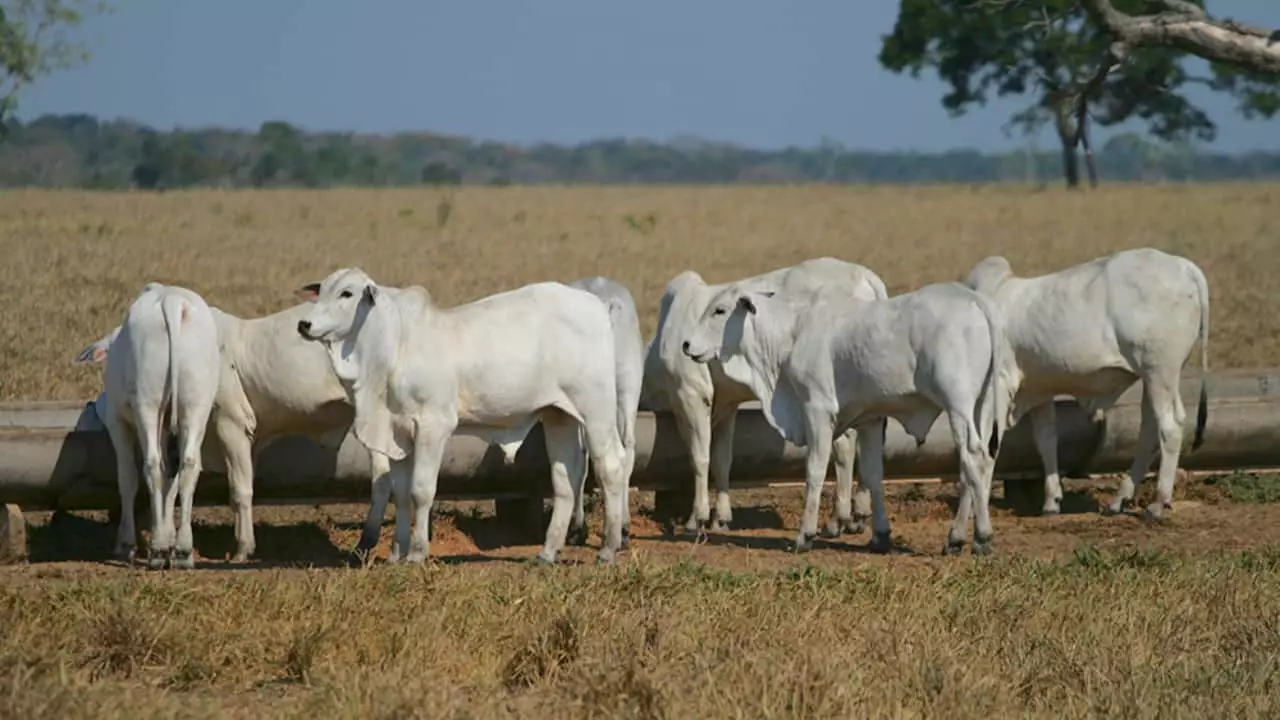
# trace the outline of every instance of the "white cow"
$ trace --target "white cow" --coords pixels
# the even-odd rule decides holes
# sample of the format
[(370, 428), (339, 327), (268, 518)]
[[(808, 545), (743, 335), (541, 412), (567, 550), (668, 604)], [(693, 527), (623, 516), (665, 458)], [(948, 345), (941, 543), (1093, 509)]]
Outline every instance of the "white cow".
[[(733, 520), (729, 486), (737, 408), (741, 403), (758, 399), (751, 388), (727, 376), (718, 360), (705, 364), (692, 362), (681, 350), (681, 344), (715, 296), (731, 284), (707, 285), (697, 272), (685, 271), (669, 281), (660, 303), (657, 331), (645, 350), (645, 405), (653, 410), (671, 410), (688, 449), (694, 476), (694, 501), (685, 529), (694, 533), (712, 521), (708, 492), (708, 477), (715, 479), (717, 496), (713, 528), (726, 530)], [(737, 281), (732, 286), (744, 291), (782, 291), (795, 300), (823, 286), (842, 290), (864, 300), (884, 299), (888, 295), (881, 277), (864, 266), (828, 257), (820, 257)], [(869, 497), (860, 484), (855, 509), (851, 501), (856, 440), (856, 432), (852, 429), (833, 440), (836, 489), (835, 511), (823, 534), (834, 538), (842, 532), (861, 533), (864, 520), (870, 516)]]
[[(1152, 248), (1123, 251), (1047, 275), (1024, 278), (1015, 276), (1007, 259), (996, 255), (980, 261), (970, 272), (965, 283), (986, 296), (998, 307), (1013, 354), (1006, 386), (1015, 394), (1006, 428), (1030, 413), (1036, 446), (1045, 468), (1045, 514), (1059, 513), (1062, 493), (1058, 469), (1054, 395), (1075, 395), (1088, 412), (1109, 409), (1135, 381), (1141, 380), (1144, 387), (1139, 444), (1132, 467), (1107, 511), (1118, 514), (1133, 498), (1135, 487), (1147, 473), (1156, 450), (1160, 449), (1159, 497), (1145, 509), (1146, 516), (1157, 519), (1171, 505), (1175, 474), (1182, 443), (1185, 411), (1180, 395), (1180, 371), (1198, 338), (1201, 344), (1202, 373), (1208, 372), (1209, 293), (1205, 275), (1192, 261)], [(1207, 417), (1207, 389), (1202, 383), (1193, 450), (1200, 446)]]
[[(217, 400), (210, 421), (224, 457), (235, 521), (236, 549), (233, 562), (245, 562), (256, 550), (252, 510), (255, 457), (274, 440), (287, 435), (304, 436), (331, 450), (340, 446), (351, 424), (354, 412), (323, 348), (302, 339), (297, 333), (297, 322), (312, 307), (307, 303), (261, 318), (245, 319), (211, 308), (217, 325), (222, 362)], [(372, 503), (357, 550), (368, 551), (376, 545), (390, 492), (389, 463), (385, 456), (370, 453), (374, 497), (383, 496), (382, 504)], [(82, 351), (81, 358), (108, 349), (119, 327)]]
[[(994, 459), (1001, 433), (996, 423), (999, 409), (1000, 321), (983, 297), (959, 283), (933, 284), (886, 300), (866, 301), (845, 290), (819, 292), (812, 300), (730, 285), (714, 295), (681, 348), (694, 362), (705, 363), (718, 358), (728, 376), (752, 388), (761, 400), (765, 417), (787, 440), (808, 448), (804, 514), (796, 541), (797, 550), (808, 548), (817, 530), (819, 496), (834, 438), (847, 427), (857, 428), (861, 484), (869, 489), (873, 515), (871, 549), (881, 553), (890, 550), (890, 522), (884, 506), (882, 479), (886, 417), (894, 417), (921, 444), (940, 413), (946, 412), (959, 457), (961, 480), (978, 499), (973, 548), (974, 555), (991, 551), (992, 530), (987, 510)], [(966, 539), (966, 521), (957, 513), (944, 551), (957, 553)]]
[[(604, 276), (592, 276), (572, 281), (567, 285), (590, 292), (601, 300), (609, 310), (614, 345), (619, 418), (618, 425), (625, 452), (624, 469), (622, 548), (628, 548), (630, 529), (629, 491), (631, 477), (635, 461), (635, 426), (643, 385), (645, 351), (635, 301), (626, 286)], [(574, 514), (570, 524), (568, 543), (585, 546), (588, 536), (583, 505), (583, 493), (579, 492), (575, 499)], [(524, 441), (522, 438), (501, 444), (507, 463), (512, 462)]]
[[(150, 568), (160, 569), (170, 560), (174, 568), (194, 568), (191, 519), (194, 494), (201, 469), (201, 447), (218, 388), (219, 358), (216, 327), (211, 310), (198, 294), (185, 288), (148, 283), (130, 305), (120, 327), (113, 331), (106, 346), (86, 348), (75, 360), (79, 362), (105, 362), (102, 419), (112, 441), (117, 461), (117, 482), (122, 505), (115, 554), (128, 562), (134, 558), (136, 533), (134, 511), (138, 480), (138, 452), (140, 448), (143, 472), (151, 498)], [(175, 540), (174, 509), (180, 495), (180, 517)]]
[[(579, 427), (583, 430), (588, 456), (599, 477), (605, 504), (605, 537), (597, 559), (610, 563), (620, 547), (624, 451), (618, 428), (616, 373), (610, 317), (605, 305), (591, 293), (558, 283), (537, 283), (451, 308), (438, 308), (420, 285), (401, 288), (380, 286), (360, 269), (345, 268), (299, 291), (314, 298), (315, 306), (297, 325), (297, 333), (324, 346), (355, 407), (354, 435), (372, 451), (390, 457), (396, 504), (396, 544), (406, 562), (422, 563), (429, 554), (429, 520), (447, 440), (456, 432), (509, 443), (513, 430), (526, 432), (535, 422), (542, 421), (556, 499), (539, 562), (554, 563), (566, 537), (578, 483), (585, 477)], [(412, 535), (410, 531), (410, 494), (416, 510)]]

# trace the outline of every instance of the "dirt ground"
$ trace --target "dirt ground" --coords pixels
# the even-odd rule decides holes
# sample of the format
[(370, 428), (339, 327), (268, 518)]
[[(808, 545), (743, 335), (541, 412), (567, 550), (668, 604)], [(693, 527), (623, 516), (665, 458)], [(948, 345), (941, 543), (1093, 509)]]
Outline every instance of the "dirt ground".
[[(833, 568), (869, 563), (893, 566), (938, 562), (956, 502), (955, 483), (934, 481), (927, 483), (896, 483), (886, 488), (895, 548), (888, 556), (868, 552), (869, 533), (815, 540), (813, 550), (797, 554), (790, 549), (802, 508), (801, 487), (741, 490), (733, 494), (735, 512), (733, 530), (694, 536), (678, 525), (672, 530), (655, 517), (653, 492), (632, 493), (632, 548), (620, 560), (665, 565), (688, 560), (728, 570), (750, 571), (773, 570), (801, 564)], [(1185, 553), (1238, 550), (1280, 543), (1280, 504), (1247, 504), (1229, 501), (1214, 477), (1180, 477), (1174, 507), (1159, 523), (1145, 520), (1136, 512), (1110, 518), (1099, 513), (1114, 488), (1114, 479), (1067, 480), (1063, 514), (1051, 518), (1013, 508), (997, 483), (991, 507), (997, 553), (1047, 559), (1062, 558), (1089, 544), (1100, 550), (1161, 550)], [(273, 571), (283, 568), (344, 567), (356, 563), (349, 551), (357, 543), (366, 508), (362, 503), (318, 506), (256, 506), (257, 557), (242, 566), (229, 563), (235, 544), (231, 511), (223, 506), (196, 509), (195, 538), (198, 571)], [(432, 558), (447, 564), (501, 563), (518, 567), (538, 553), (541, 529), (532, 533), (511, 527), (494, 516), (493, 502), (440, 502), (433, 522)], [(116, 532), (106, 512), (48, 513), (27, 513), (30, 557), (27, 571), (10, 569), (10, 573), (107, 571), (120, 565), (107, 557)], [(589, 539), (586, 547), (567, 546), (560, 561), (569, 565), (591, 565), (600, 540), (600, 510), (588, 504)], [(374, 563), (385, 560), (393, 535), (392, 511), (388, 511)], [(821, 521), (826, 521), (832, 490), (829, 482), (824, 491)], [(1152, 491), (1150, 479), (1138, 490), (1140, 504)], [(549, 500), (542, 521), (550, 517)]]

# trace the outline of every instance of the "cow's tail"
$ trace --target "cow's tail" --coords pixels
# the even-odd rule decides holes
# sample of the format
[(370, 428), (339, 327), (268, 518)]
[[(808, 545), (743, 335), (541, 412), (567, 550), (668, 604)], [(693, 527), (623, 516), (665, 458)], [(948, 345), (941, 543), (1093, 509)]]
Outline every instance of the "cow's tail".
[(1195, 452), (1203, 443), (1204, 432), (1207, 421), (1207, 399), (1208, 352), (1210, 301), (1207, 281), (1201, 269), (1189, 260), (1187, 263), (1189, 271), (1196, 284), (1200, 311), (1199, 337), (1201, 348), (1201, 363), (1202, 367), (1201, 388), (1198, 405), (1195, 432), (1190, 452)]
[(167, 329), (168, 351), (169, 400), (168, 405), (168, 428), (172, 442), (176, 441), (178, 434), (178, 380), (179, 374), (178, 359), (180, 329), (186, 309), (185, 299), (175, 294), (170, 293), (163, 296), (161, 300), (161, 308)]
[(985, 316), (988, 326), (991, 349), (990, 364), (985, 384), (985, 394), (988, 400), (981, 405), (989, 405), (991, 409), (991, 433), (987, 445), (988, 452), (993, 459), (998, 453), (1000, 441), (1000, 418), (1002, 406), (1000, 399), (1000, 381), (1004, 340), (999, 317), (986, 297), (974, 291), (977, 304)]

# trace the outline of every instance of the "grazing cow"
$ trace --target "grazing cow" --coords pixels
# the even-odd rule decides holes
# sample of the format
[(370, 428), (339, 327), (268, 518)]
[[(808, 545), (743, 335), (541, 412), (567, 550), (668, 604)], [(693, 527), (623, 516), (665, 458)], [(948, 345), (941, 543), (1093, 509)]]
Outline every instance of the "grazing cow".
[[(1000, 321), (982, 296), (958, 283), (933, 284), (886, 300), (866, 301), (844, 290), (820, 292), (810, 300), (731, 284), (715, 295), (680, 347), (691, 360), (703, 364), (718, 358), (727, 376), (752, 388), (761, 400), (765, 417), (787, 440), (807, 448), (805, 508), (795, 547), (805, 550), (816, 534), (820, 491), (835, 436), (850, 426), (857, 429), (861, 484), (869, 489), (873, 516), (871, 550), (884, 553), (890, 549), (890, 522), (884, 506), (882, 479), (886, 417), (895, 417), (921, 445), (939, 414), (946, 412), (959, 457), (962, 481), (978, 499), (973, 554), (990, 553), (992, 532), (987, 509), (994, 458), (1001, 433), (996, 423), (999, 409)], [(963, 548), (967, 524), (957, 513), (944, 550), (953, 554)]]
[[(134, 556), (136, 535), (134, 505), (138, 484), (138, 449), (141, 453), (143, 472), (151, 498), (150, 568), (162, 569), (169, 560), (174, 568), (194, 568), (191, 520), (193, 497), (201, 469), (201, 447), (218, 388), (219, 356), (215, 323), (211, 310), (199, 294), (184, 288), (149, 282), (130, 305), (120, 327), (113, 331), (106, 346), (85, 348), (76, 358), (77, 362), (105, 362), (102, 419), (114, 446), (121, 511), (115, 554), (130, 562)], [(179, 497), (181, 519), (175, 535), (174, 510)]]
[[(1143, 383), (1140, 441), (1131, 469), (1107, 511), (1119, 514), (1133, 498), (1135, 487), (1148, 471), (1157, 448), (1160, 452), (1158, 496), (1144, 511), (1150, 519), (1170, 508), (1186, 413), (1180, 396), (1180, 371), (1198, 338), (1201, 344), (1202, 373), (1208, 373), (1209, 292), (1205, 274), (1190, 260), (1150, 248), (1121, 251), (1051, 274), (1025, 278), (1015, 276), (1007, 259), (996, 255), (982, 260), (970, 271), (965, 284), (988, 297), (999, 310), (1015, 363), (1010, 364), (1007, 386), (1014, 395), (1006, 427), (1010, 427), (1026, 414), (1030, 414), (1036, 446), (1045, 468), (1045, 514), (1059, 513), (1062, 493), (1058, 469), (1054, 395), (1075, 395), (1088, 412), (1108, 409), (1138, 379)], [(1192, 452), (1200, 446), (1207, 417), (1207, 388), (1202, 384)]]
[[(268, 316), (246, 320), (213, 308), (222, 360), (217, 400), (210, 421), (224, 455), (235, 525), (236, 549), (233, 562), (244, 562), (257, 550), (252, 515), (254, 464), (257, 454), (273, 440), (289, 435), (305, 436), (332, 450), (340, 446), (351, 424), (353, 411), (324, 349), (297, 336), (296, 325), (311, 305), (301, 304)], [(363, 552), (372, 549), (377, 543), (381, 522), (390, 494), (389, 464), (385, 456), (370, 453), (374, 499), (357, 549)], [(82, 357), (107, 348), (121, 328), (117, 328), (84, 350)]]
[[(681, 350), (681, 344), (713, 298), (731, 285), (707, 285), (698, 273), (687, 270), (669, 281), (660, 303), (657, 331), (645, 350), (645, 405), (651, 409), (671, 409), (691, 460), (694, 478), (694, 501), (685, 529), (693, 533), (709, 523), (717, 530), (729, 529), (732, 519), (729, 485), (737, 407), (742, 403), (758, 399), (751, 388), (727, 376), (719, 361), (695, 364)], [(864, 266), (823, 256), (738, 281), (731, 286), (743, 291), (780, 291), (796, 300), (822, 287), (845, 290), (853, 296), (869, 301), (888, 297), (881, 277)], [(833, 440), (836, 488), (835, 511), (823, 534), (834, 538), (843, 532), (860, 533), (870, 512), (868, 495), (860, 484), (855, 503), (851, 503), (856, 434), (852, 429)], [(714, 524), (708, 496), (708, 477), (715, 479), (717, 494)]]
[[(605, 503), (605, 536), (597, 560), (610, 563), (620, 547), (624, 451), (619, 433), (614, 350), (609, 312), (594, 294), (558, 283), (537, 283), (451, 308), (438, 308), (422, 286), (399, 288), (380, 286), (360, 269), (346, 268), (298, 291), (316, 304), (297, 324), (297, 333), (324, 346), (355, 407), (354, 434), (368, 449), (389, 457), (396, 501), (396, 542), (406, 562), (421, 563), (429, 556), (429, 520), (447, 440), (456, 432), (509, 443), (511, 431), (542, 421), (555, 494), (554, 508), (539, 562), (554, 563), (566, 537), (575, 496), (584, 477), (581, 427), (589, 459), (599, 476)], [(412, 535), (410, 531), (410, 494), (416, 510)]]
[[(567, 285), (590, 292), (606, 304), (609, 311), (614, 343), (619, 420), (618, 425), (625, 452), (624, 469), (622, 548), (628, 547), (630, 530), (629, 493), (630, 480), (635, 461), (635, 425), (643, 384), (645, 353), (636, 306), (632, 295), (624, 285), (603, 276), (592, 276), (572, 281)], [(569, 543), (584, 546), (588, 540), (582, 493), (578, 493), (569, 532)], [(525, 440), (523, 434), (519, 439), (501, 444), (507, 462), (511, 462)]]

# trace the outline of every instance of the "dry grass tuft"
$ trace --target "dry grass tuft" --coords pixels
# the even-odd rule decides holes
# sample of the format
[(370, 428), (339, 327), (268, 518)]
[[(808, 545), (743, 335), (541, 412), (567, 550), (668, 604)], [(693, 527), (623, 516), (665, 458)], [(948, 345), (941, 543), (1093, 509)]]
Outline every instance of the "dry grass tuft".
[(665, 718), (675, 715), (797, 717), (833, 716), (1264, 717), (1280, 711), (1280, 551), (1275, 548), (1198, 556), (1152, 551), (1109, 552), (1086, 547), (1061, 562), (1019, 558), (930, 562), (911, 569), (872, 567), (837, 570), (798, 565), (776, 572), (738, 573), (689, 562), (578, 570), (510, 565), (463, 571), (439, 567), (270, 573), (131, 573), (91, 574), (0, 586), (5, 634), (0, 640), (0, 702), (12, 717), (58, 710), (68, 716), (206, 716), (260, 712), (286, 717), (463, 717), (524, 716)]
[(100, 386), (100, 370), (70, 365), (72, 355), (116, 325), (141, 285), (153, 280), (189, 286), (226, 311), (253, 317), (277, 311), (295, 302), (291, 291), (342, 266), (360, 265), (385, 284), (422, 283), (441, 303), (456, 304), (533, 281), (605, 274), (625, 283), (637, 298), (646, 337), (653, 331), (660, 296), (669, 278), (690, 267), (716, 283), (826, 254), (861, 262), (879, 271), (894, 294), (931, 282), (958, 279), (987, 254), (1006, 254), (1021, 274), (1050, 271), (1123, 248), (1149, 245), (1188, 256), (1205, 268), (1213, 300), (1212, 363), (1216, 367), (1269, 365), (1280, 349), (1273, 319), (1280, 310), (1280, 257), (1270, 250), (1280, 225), (1273, 208), (1280, 186), (1265, 184), (1113, 186), (1094, 194), (1014, 187), (500, 188), (361, 190), (184, 191), (159, 194), (14, 191), (0, 193), (0, 246), (7, 274), (0, 296), (6, 311), (0, 322), (0, 399), (77, 399), (93, 397)]

